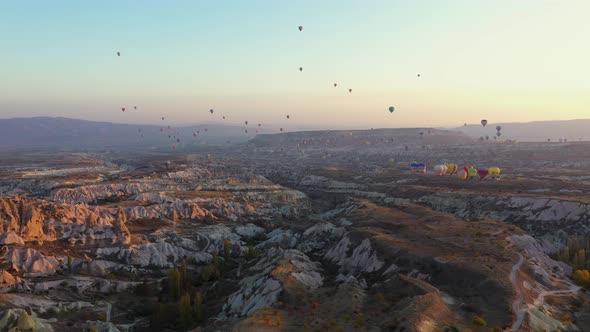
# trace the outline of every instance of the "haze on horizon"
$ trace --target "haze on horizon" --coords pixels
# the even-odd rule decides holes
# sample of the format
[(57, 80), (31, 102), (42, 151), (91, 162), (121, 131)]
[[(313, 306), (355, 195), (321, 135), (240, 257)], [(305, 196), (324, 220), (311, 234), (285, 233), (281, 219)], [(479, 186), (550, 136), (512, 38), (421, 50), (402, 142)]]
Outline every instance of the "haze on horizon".
[[(491, 123), (590, 118), (590, 45), (585, 41), (590, 33), (590, 1), (446, 1), (305, 1), (293, 2), (263, 1), (235, 1), (225, 5), (218, 2), (175, 1), (174, 6), (155, 1), (130, 2), (104, 1), (95, 3), (69, 1), (4, 3), (0, 23), (3, 46), (0, 55), (0, 118), (39, 116), (56, 116), (127, 123), (158, 124), (162, 115), (172, 124), (221, 121), (224, 114), (228, 124), (241, 124), (244, 120), (281, 125), (334, 128), (351, 127), (412, 127), (459, 126), (465, 123), (475, 124), (485, 117)], [(391, 104), (397, 108), (393, 115), (386, 110)], [(213, 116), (207, 112), (211, 107), (217, 111)]]

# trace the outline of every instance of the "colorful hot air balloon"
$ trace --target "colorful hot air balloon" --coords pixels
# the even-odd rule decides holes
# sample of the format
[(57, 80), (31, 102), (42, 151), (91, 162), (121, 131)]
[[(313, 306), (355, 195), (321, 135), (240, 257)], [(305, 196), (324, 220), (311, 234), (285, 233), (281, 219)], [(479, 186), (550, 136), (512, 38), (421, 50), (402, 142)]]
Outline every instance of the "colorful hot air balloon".
[(488, 121), (484, 119), (480, 121), (482, 122), (481, 123), (484, 128), (487, 124), (488, 122)]
[(303, 69), (303, 67), (299, 67), (299, 70), (302, 71)]
[(454, 164), (450, 163), (452, 164), (447, 164), (447, 172), (451, 175), (455, 174), (457, 172), (458, 168), (459, 167), (455, 164)]
[(393, 113), (395, 109), (393, 106), (390, 106), (389, 109), (390, 113)]
[(302, 31), (304, 29), (302, 28), (304, 27), (300, 26), (298, 27), (299, 31)]
[(489, 168), (488, 169), (488, 175), (493, 179), (495, 179), (499, 177), (501, 171), (500, 168), (496, 167), (491, 167)]
[(417, 77), (420, 77), (420, 74), (417, 74)]

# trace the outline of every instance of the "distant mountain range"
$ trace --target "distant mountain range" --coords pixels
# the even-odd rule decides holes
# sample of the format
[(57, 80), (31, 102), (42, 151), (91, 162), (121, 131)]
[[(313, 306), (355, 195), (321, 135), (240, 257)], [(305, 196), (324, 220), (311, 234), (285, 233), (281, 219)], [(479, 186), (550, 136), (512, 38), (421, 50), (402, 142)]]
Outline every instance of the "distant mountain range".
[[(52, 148), (70, 150), (89, 150), (124, 149), (152, 150), (169, 149), (174, 145), (180, 150), (201, 146), (220, 146), (244, 142), (256, 137), (256, 129), (254, 125), (248, 127), (214, 124), (205, 124), (186, 126), (169, 126), (121, 124), (64, 118), (42, 117), (24, 118), (0, 119), (0, 148)], [(590, 119), (564, 121), (544, 121), (524, 123), (488, 123), (485, 128), (480, 125), (471, 125), (450, 129), (474, 138), (496, 135), (496, 125), (502, 126), (501, 139), (514, 139), (518, 141), (541, 141), (565, 139), (569, 141), (590, 140)], [(273, 134), (277, 131), (263, 128), (260, 134)], [(312, 131), (298, 135), (318, 135)], [(387, 130), (379, 132), (385, 135)], [(415, 134), (413, 129), (406, 129)], [(336, 134), (338, 131), (327, 131)]]
[(488, 123), (485, 128), (481, 125), (472, 125), (456, 128), (454, 130), (460, 131), (471, 137), (478, 138), (486, 135), (491, 137), (496, 135), (496, 126), (502, 126), (500, 139), (513, 139), (519, 141), (547, 141), (549, 138), (552, 141), (559, 141), (559, 139), (566, 139), (571, 142), (581, 140), (586, 141), (590, 140), (590, 119), (581, 119), (577, 120), (553, 121), (541, 121), (522, 123)]
[(208, 124), (178, 127), (165, 125), (160, 126), (147, 125), (120, 124), (105, 122), (99, 122), (65, 118), (41, 117), (25, 118), (0, 119), (0, 148), (52, 148), (69, 150), (140, 149), (170, 149), (173, 144), (179, 150), (201, 145), (224, 145), (244, 142), (254, 137), (254, 127), (246, 134), (243, 127), (236, 126)]

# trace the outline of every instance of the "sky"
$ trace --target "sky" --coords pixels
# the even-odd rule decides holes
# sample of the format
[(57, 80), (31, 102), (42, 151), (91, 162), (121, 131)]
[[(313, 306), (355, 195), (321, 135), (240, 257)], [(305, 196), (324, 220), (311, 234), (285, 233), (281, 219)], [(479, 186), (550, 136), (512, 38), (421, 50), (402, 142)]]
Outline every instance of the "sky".
[[(374, 1), (320, 0), (279, 1), (275, 0), (194, 1), (49, 1), (32, 1), (3, 1), (0, 18), (0, 118), (40, 116), (56, 116), (126, 123), (157, 124), (165, 116), (167, 123), (184, 124), (210, 122), (243, 123), (266, 123), (282, 127), (303, 126), (322, 128), (417, 127), (457, 126), (476, 123), (485, 118), (491, 123), (590, 118), (590, 19), (590, 0), (553, 1), (537, 0), (450, 0)], [(392, 115), (388, 110), (389, 106), (396, 107)]]

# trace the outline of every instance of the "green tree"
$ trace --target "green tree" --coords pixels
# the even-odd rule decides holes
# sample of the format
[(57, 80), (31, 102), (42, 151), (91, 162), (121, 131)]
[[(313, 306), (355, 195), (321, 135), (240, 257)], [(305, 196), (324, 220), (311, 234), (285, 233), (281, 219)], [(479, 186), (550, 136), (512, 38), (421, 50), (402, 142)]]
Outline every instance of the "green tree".
[(231, 253), (231, 240), (227, 239), (225, 239), (223, 243), (224, 249), (224, 256), (226, 260), (229, 260)]
[(253, 259), (257, 257), (257, 253), (254, 247), (250, 245), (250, 247), (249, 245), (245, 254), (246, 259), (251, 260), (249, 259)]
[(180, 299), (179, 307), (180, 321), (184, 327), (189, 327), (192, 323), (192, 312), (190, 296), (188, 294), (184, 294)]
[(69, 254), (68, 253), (67, 260), (67, 268), (69, 273), (71, 274), (73, 270), (73, 257)]
[(200, 291), (196, 291), (194, 297), (194, 317), (195, 315), (197, 321), (201, 322), (204, 318), (203, 307), (203, 299), (202, 295)]
[(186, 259), (183, 258), (181, 262), (181, 284), (185, 289), (188, 284), (187, 273), (187, 264)]
[(170, 289), (171, 296), (175, 299), (179, 299), (181, 291), (181, 286), (180, 273), (177, 269), (173, 268), (175, 269), (170, 269), (168, 273), (168, 281)]

